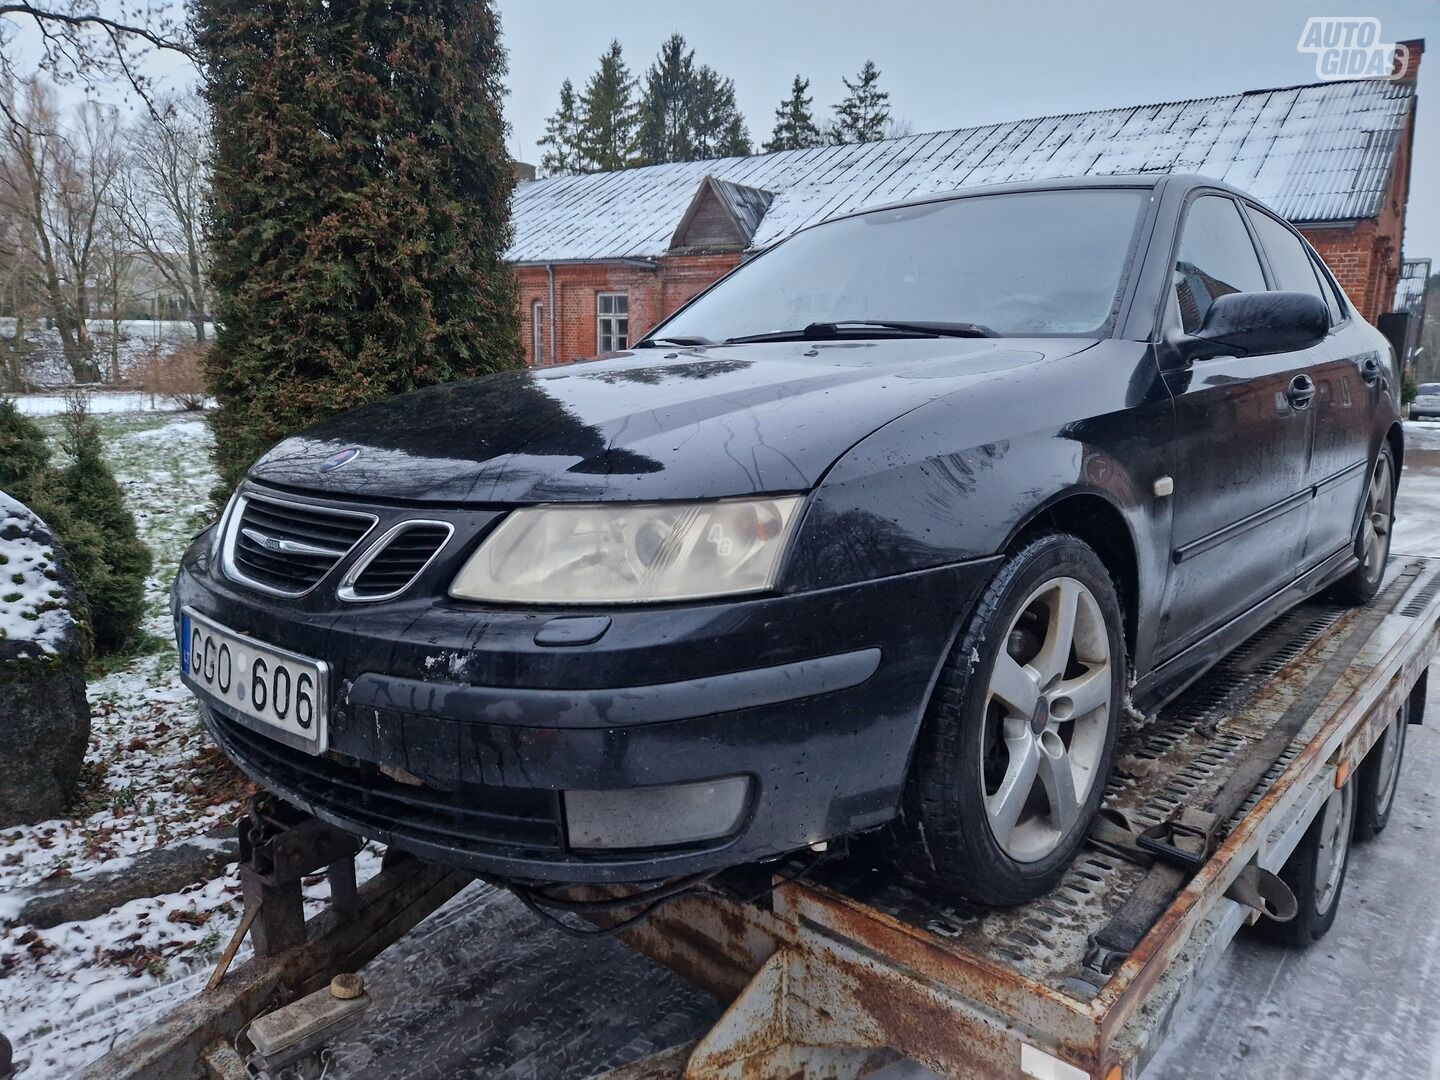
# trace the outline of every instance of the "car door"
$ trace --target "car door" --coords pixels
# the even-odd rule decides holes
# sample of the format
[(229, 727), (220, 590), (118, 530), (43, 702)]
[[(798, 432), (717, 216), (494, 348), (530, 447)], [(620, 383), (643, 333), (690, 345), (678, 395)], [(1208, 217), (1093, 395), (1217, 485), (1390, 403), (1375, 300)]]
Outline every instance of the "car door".
[[(1300, 355), (1224, 356), (1186, 361), (1181, 352), (1165, 350), (1164, 375), (1175, 405), (1171, 562), (1157, 643), (1161, 658), (1172, 655), (1254, 605), (1292, 579), (1307, 537), (1309, 509), (1308, 458), (1314, 388), (1308, 360)], [(1164, 324), (1166, 337), (1198, 331), (1213, 300), (1228, 293), (1265, 291), (1269, 284), (1240, 205), (1228, 194), (1203, 191), (1190, 199), (1181, 221)]]
[(1346, 335), (1341, 327), (1348, 317), (1304, 241), (1291, 227), (1255, 206), (1247, 209), (1270, 270), (1273, 287), (1283, 291), (1306, 292), (1325, 300), (1331, 311), (1331, 330), (1325, 341), (1306, 352), (1315, 386), (1313, 430), (1308, 481), (1314, 492), (1306, 546), (1301, 556), (1300, 570), (1308, 569), (1353, 542), (1361, 496), (1367, 480), (1373, 394), (1378, 392), (1383, 370), (1372, 344), (1358, 335)]

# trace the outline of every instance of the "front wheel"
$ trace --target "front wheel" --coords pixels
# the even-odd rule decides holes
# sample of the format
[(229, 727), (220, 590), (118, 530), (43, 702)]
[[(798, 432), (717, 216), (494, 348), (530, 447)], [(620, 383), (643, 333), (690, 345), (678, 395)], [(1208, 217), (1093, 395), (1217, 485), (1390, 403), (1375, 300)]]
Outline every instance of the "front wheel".
[(1389, 554), (1394, 515), (1395, 474), (1393, 457), (1388, 445), (1382, 445), (1372, 470), (1369, 484), (1366, 490), (1365, 503), (1355, 539), (1355, 554), (1360, 564), (1336, 584), (1332, 592), (1337, 601), (1357, 606), (1369, 602), (1379, 591)]
[(1037, 898), (1058, 884), (1099, 806), (1118, 736), (1125, 683), (1126, 660), (1120, 604), (1109, 572), (1092, 549), (1073, 536), (1050, 533), (1031, 541), (1006, 560), (977, 601), (944, 665), (917, 743), (902, 811), (902, 851), (907, 865), (943, 888), (987, 905), (1010, 906)]

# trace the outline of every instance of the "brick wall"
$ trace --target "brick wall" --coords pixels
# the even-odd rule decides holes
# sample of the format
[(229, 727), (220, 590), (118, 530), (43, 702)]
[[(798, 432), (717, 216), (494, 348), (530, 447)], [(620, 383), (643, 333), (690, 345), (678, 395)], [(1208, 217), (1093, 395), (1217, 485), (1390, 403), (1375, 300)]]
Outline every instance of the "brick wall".
[[(603, 293), (625, 293), (628, 299), (629, 341), (636, 341), (669, 314), (739, 263), (739, 253), (666, 256), (653, 265), (621, 262), (554, 265), (556, 321), (555, 360), (561, 362), (598, 355), (597, 297)], [(534, 315), (537, 302), (544, 313), (550, 307), (549, 278), (545, 266), (516, 267), (527, 363), (536, 364)], [(540, 363), (551, 363), (550, 321), (546, 319), (542, 327)]]

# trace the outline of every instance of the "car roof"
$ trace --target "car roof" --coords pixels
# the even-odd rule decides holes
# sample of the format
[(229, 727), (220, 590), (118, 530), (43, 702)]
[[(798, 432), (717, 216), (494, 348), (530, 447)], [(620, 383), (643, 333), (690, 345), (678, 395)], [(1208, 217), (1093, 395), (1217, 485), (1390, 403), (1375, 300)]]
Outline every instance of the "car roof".
[(1025, 192), (1106, 188), (1133, 188), (1148, 189), (1176, 187), (1185, 190), (1193, 188), (1219, 189), (1263, 206), (1262, 202), (1240, 189), (1221, 180), (1199, 175), (1164, 172), (1075, 177), (972, 186), (866, 207), (816, 223), (818, 225), (898, 208), (944, 202), (979, 196)]

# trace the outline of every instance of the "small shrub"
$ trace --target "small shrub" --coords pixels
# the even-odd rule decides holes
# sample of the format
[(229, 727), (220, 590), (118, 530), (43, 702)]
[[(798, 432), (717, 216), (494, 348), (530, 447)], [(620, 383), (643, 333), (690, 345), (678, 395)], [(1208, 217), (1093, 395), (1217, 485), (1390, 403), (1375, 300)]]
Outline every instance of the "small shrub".
[(74, 519), (72, 530), (84, 545), (93, 544), (98, 557), (89, 580), (81, 578), (90, 607), (97, 651), (104, 654), (121, 652), (138, 640), (144, 611), (144, 584), (152, 565), (152, 554), (138, 537), (135, 519), (126, 504), (121, 489), (104, 458), (100, 429), (81, 402), (72, 401), (64, 419), (63, 446), (71, 460), (63, 473), (65, 496)]
[(151, 350), (141, 367), (140, 375), (143, 388), (146, 392), (186, 411), (197, 411), (205, 407), (206, 395), (202, 363), (207, 348), (198, 344), (187, 344), (166, 353), (157, 348)]

